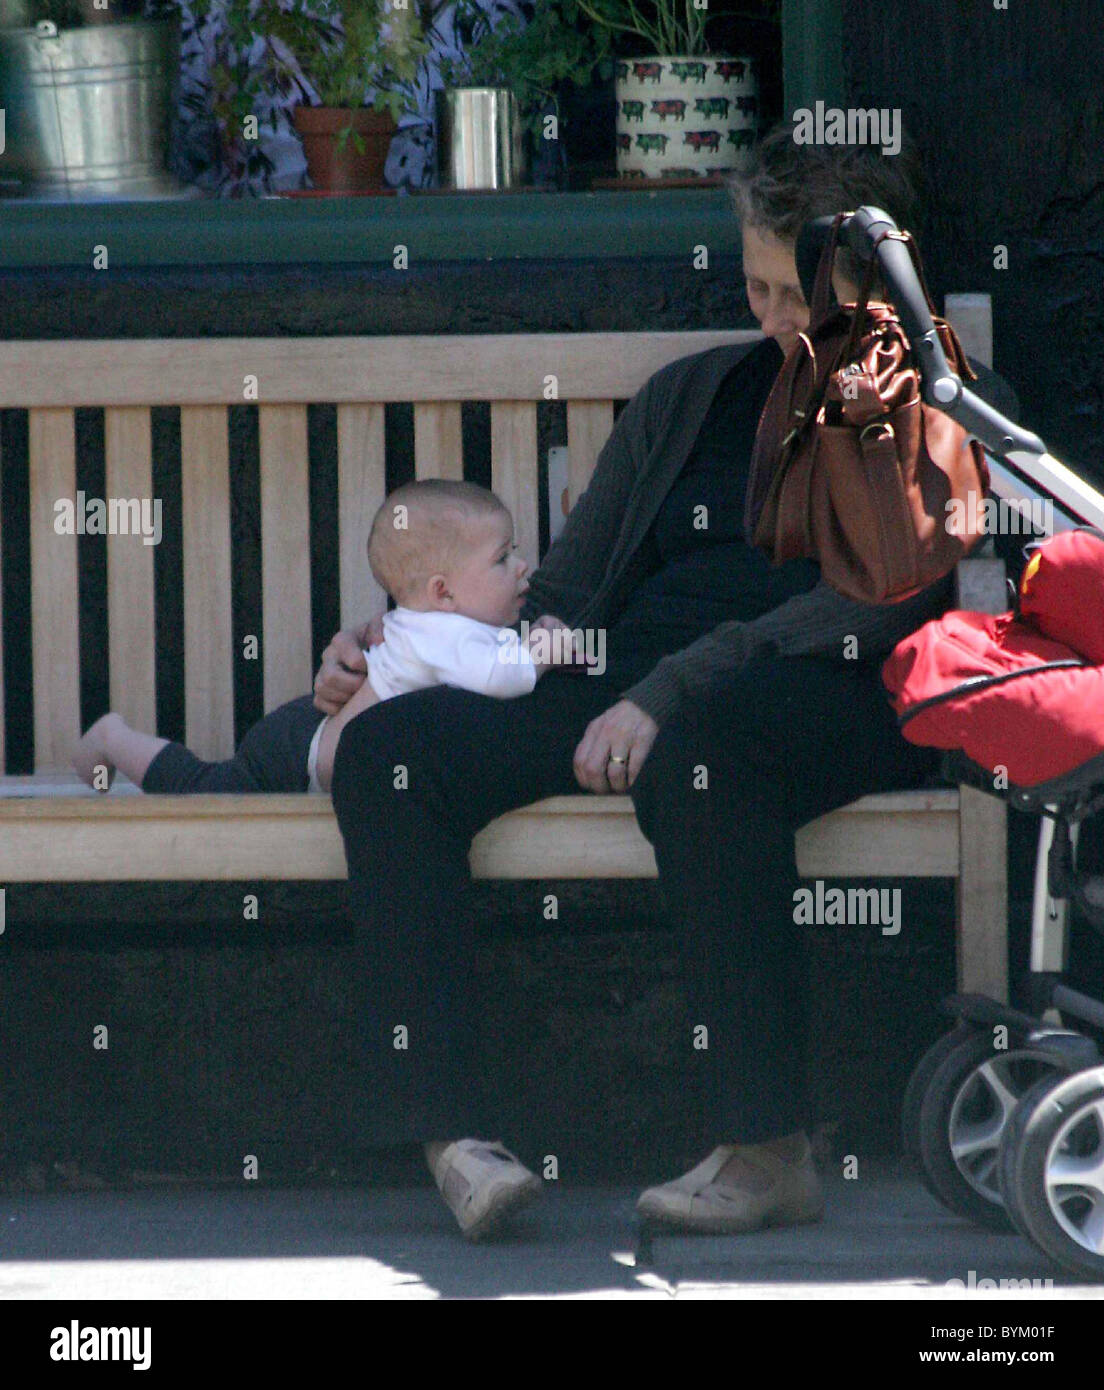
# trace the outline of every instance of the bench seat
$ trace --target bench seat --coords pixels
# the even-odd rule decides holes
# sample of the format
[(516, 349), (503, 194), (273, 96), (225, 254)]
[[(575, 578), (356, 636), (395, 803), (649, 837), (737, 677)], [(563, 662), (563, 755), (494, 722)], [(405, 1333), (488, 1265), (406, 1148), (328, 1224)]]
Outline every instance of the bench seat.
[[(107, 797), (60, 775), (4, 778), (0, 783), (0, 881), (331, 880), (347, 877), (342, 840), (328, 795), (236, 795), (144, 796), (121, 778)], [(652, 849), (638, 827), (630, 797), (582, 795), (552, 797), (500, 817), (477, 836), (470, 852), (473, 876), (486, 879), (581, 878), (654, 878), (658, 874)], [(799, 871), (806, 876), (958, 877), (961, 860), (959, 840), (960, 788), (870, 795), (805, 827), (797, 836)], [(233, 825), (233, 835), (219, 832)]]
[[(106, 798), (59, 772), (0, 779), (0, 882), (335, 880), (347, 877), (342, 840), (328, 795), (241, 795), (145, 796), (122, 778)], [(796, 837), (798, 871), (805, 877), (949, 877), (957, 884), (957, 975), (960, 987), (1003, 997), (1007, 988), (1007, 951), (1003, 928), (1005, 878), (1003, 804), (968, 787), (882, 793), (864, 797), (801, 828)], [(470, 859), (473, 877), (484, 879), (656, 878), (655, 855), (637, 825), (631, 797), (580, 795), (549, 798), (499, 817), (474, 839)]]

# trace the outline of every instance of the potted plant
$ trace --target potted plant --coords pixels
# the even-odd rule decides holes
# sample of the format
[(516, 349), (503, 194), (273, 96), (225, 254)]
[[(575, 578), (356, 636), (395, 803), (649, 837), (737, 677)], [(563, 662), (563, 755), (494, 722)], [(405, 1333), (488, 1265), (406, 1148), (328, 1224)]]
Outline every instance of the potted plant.
[(400, 115), (413, 104), (415, 80), (429, 48), (423, 34), (422, 4), (400, 9), (384, 0), (190, 0), (210, 76), (202, 88), (184, 98), (197, 115), (211, 113), (217, 125), (223, 189), (236, 193), (265, 187), (272, 165), (257, 141), (259, 123), (266, 120), (275, 132), (285, 109), (290, 108), (292, 125), (302, 140), (309, 174), (316, 191), (341, 192), (383, 187), (383, 164)]
[(28, 192), (68, 200), (175, 196), (186, 190), (166, 170), (170, 129), (178, 94), (180, 27), (179, 13), (143, 15), (143, 0), (110, 0), (109, 10), (98, 9), (92, 0), (23, 0), (22, 5), (5, 7), (5, 25), (0, 31), (0, 66), (10, 145), (3, 163)]
[(609, 31), (589, 24), (578, 0), (540, 0), (530, 21), (510, 11), (495, 20), (493, 0), (457, 0), (453, 21), (462, 52), (456, 57), (442, 59), (440, 68), (445, 94), (473, 89), (494, 89), (508, 93), (521, 136), (528, 142), (531, 165), (537, 175), (564, 171), (564, 121), (559, 98), (566, 83), (584, 87), (611, 46)]
[(316, 190), (349, 191), (384, 187), (383, 171), (391, 140), (398, 128), (398, 118), (410, 105), (410, 86), (428, 49), (416, 10), (392, 8), (387, 0), (310, 0), (310, 9), (300, 0), (286, 14), (288, 22), (273, 30), (294, 55), (297, 66), (316, 98), (294, 106), (293, 123), (303, 142), (309, 175)]
[[(610, 34), (621, 51), (615, 63), (617, 166), (619, 177), (649, 179), (712, 176), (742, 167), (748, 160), (758, 129), (758, 85), (751, 55), (713, 52), (706, 36), (707, 25), (714, 19), (779, 22), (780, 0), (761, 0), (753, 10), (727, 13), (700, 8), (691, 0), (655, 0), (647, 15), (631, 0), (577, 0), (585, 16)], [(646, 49), (642, 56), (629, 56), (625, 51), (629, 46)]]

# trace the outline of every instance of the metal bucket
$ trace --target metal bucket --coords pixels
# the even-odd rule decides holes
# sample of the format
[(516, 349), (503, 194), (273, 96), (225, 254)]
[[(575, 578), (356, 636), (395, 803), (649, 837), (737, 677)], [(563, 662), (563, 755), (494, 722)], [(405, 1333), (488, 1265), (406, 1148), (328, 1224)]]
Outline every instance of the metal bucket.
[(134, 21), (58, 32), (52, 21), (41, 21), (35, 28), (0, 32), (0, 80), (6, 116), (7, 151), (0, 158), (0, 171), (15, 173), (33, 195), (70, 200), (179, 196), (186, 187), (166, 170), (171, 115), (175, 109), (179, 80), (180, 23), (176, 17), (154, 21)]
[(436, 114), (437, 168), (439, 187), (460, 190), (499, 189), (521, 186), (525, 176), (525, 160), (520, 117), (516, 98), (512, 90), (501, 88), (460, 88), (439, 90), (435, 94)]

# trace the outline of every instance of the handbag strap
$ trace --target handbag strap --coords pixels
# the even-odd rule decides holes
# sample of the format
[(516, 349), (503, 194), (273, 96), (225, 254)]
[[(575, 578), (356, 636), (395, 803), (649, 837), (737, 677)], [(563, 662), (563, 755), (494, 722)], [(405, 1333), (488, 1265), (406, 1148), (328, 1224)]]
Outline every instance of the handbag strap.
[[(922, 273), (912, 240), (908, 233), (885, 232), (878, 239), (866, 264), (842, 357), (838, 359), (846, 363), (853, 359), (866, 322), (866, 314), (877, 264), (877, 248), (885, 238), (896, 235), (907, 241), (922, 281)], [(852, 214), (844, 212), (836, 215), (818, 267), (810, 309), (810, 333), (828, 314), (828, 292), (839, 242), (839, 233), (843, 220)], [(822, 374), (816, 371), (814, 397), (826, 382), (828, 373), (824, 373), (824, 381), (817, 379)]]
[(828, 295), (840, 228), (845, 218), (852, 215), (846, 211), (836, 215), (831, 227), (828, 241), (822, 253), (814, 283), (810, 312), (810, 326), (815, 327), (826, 316), (828, 309)]
[(874, 251), (867, 263), (860, 289), (843, 358), (845, 364), (852, 361), (857, 350), (862, 330), (865, 325), (866, 314), (877, 261), (876, 254), (877, 247), (888, 233), (878, 239)]
[(1002, 673), (997, 675), (973, 677), (951, 689), (920, 701), (898, 717), (898, 727), (902, 727), (913, 718), (927, 709), (963, 695), (976, 693), (1028, 675), (1033, 675), (1044, 671), (1073, 668), (1084, 669), (1089, 664), (1081, 660), (1070, 658), (1043, 663), (1015, 671)]
[[(906, 245), (929, 311), (934, 318), (938, 317), (927, 282), (915, 238), (906, 230), (888, 230), (881, 233), (874, 245), (866, 265), (846, 350), (846, 361), (850, 359), (857, 347), (877, 263), (877, 249), (886, 238), (900, 240)], [(828, 312), (828, 292), (839, 242), (839, 234), (843, 221), (853, 214), (843, 211), (834, 217), (829, 237), (818, 266), (810, 309), (810, 325), (818, 325)]]
[(906, 243), (929, 311), (933, 318), (938, 317), (930, 291), (927, 284), (918, 248), (911, 233), (906, 230), (895, 233), (887, 231), (879, 238), (879, 242), (886, 237), (900, 239)]

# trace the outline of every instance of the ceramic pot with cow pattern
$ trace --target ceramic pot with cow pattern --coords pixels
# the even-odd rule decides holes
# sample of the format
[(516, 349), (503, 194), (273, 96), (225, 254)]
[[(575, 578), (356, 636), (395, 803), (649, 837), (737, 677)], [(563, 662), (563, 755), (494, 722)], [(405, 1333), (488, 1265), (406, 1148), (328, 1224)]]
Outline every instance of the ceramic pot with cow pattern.
[(615, 60), (617, 171), (620, 178), (644, 179), (691, 178), (745, 169), (758, 133), (758, 87), (753, 58), (710, 55), (697, 57), (658, 56)]

